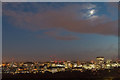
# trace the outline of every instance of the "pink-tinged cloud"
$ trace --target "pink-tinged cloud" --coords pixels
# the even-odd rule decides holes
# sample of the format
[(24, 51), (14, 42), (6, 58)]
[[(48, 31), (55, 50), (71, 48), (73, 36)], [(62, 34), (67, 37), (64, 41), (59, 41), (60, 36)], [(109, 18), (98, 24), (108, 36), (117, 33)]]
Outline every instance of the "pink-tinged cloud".
[[(105, 15), (99, 16), (92, 16), (91, 18), (87, 19), (83, 19), (83, 14), (85, 14), (86, 13), (78, 12), (78, 10), (81, 10), (85, 8), (91, 8), (90, 6), (84, 7), (80, 5), (73, 5), (71, 6), (64, 7), (58, 10), (47, 10), (43, 12), (31, 13), (33, 12), (21, 12), (9, 10), (3, 10), (3, 15), (9, 16), (9, 21), (14, 25), (17, 27), (24, 29), (28, 29), (32, 31), (36, 31), (54, 28), (59, 29), (63, 29), (72, 32), (82, 33), (87, 34), (93, 34), (110, 35), (117, 35), (118, 33), (117, 19), (116, 21), (112, 21), (110, 18)], [(77, 39), (76, 37), (70, 36), (65, 37), (57, 35), (51, 35), (53, 36), (57, 39)], [(92, 8), (96, 7), (97, 6), (92, 6)]]

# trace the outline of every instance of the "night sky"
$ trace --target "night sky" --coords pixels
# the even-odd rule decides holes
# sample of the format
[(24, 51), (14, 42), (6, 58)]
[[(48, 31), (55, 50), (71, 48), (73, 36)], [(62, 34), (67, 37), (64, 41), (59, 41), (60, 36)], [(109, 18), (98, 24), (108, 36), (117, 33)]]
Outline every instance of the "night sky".
[(103, 56), (107, 59), (114, 59), (117, 57), (118, 53), (118, 25), (117, 21), (118, 17), (118, 12), (117, 3), (107, 3), (109, 2), (103, 3), (86, 3), (82, 2), (74, 3), (63, 2), (57, 3), (43, 2), (31, 3), (27, 2), (21, 3), (20, 2), (16, 3), (12, 3), (3, 3), (3, 15), (2, 19), (3, 31), (3, 61), (39, 61), (60, 60), (93, 60), (98, 56)]

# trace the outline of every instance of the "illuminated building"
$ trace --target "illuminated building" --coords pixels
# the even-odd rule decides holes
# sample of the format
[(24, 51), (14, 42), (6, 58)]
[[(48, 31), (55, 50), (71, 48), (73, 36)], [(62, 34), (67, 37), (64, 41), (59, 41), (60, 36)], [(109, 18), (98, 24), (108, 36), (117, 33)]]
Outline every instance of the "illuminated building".
[(103, 64), (104, 62), (104, 57), (97, 57), (96, 60), (97, 60), (97, 64)]
[(104, 57), (96, 57), (97, 63), (97, 68), (99, 69), (100, 68), (104, 68), (105, 67), (104, 64)]
[(80, 62), (81, 61), (77, 60), (77, 64), (79, 67), (80, 63)]

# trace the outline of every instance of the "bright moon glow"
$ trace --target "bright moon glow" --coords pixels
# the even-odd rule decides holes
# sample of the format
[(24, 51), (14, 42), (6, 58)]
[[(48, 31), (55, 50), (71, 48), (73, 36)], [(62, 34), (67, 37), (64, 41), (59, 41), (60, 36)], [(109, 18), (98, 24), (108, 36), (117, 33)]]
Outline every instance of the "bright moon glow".
[(95, 12), (95, 10), (90, 10), (90, 15), (93, 15)]

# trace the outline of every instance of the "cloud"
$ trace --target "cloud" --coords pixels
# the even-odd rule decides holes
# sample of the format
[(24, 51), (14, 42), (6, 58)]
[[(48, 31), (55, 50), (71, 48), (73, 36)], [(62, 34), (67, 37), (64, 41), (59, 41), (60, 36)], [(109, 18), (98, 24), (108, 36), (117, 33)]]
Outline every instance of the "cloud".
[[(59, 29), (63, 29), (72, 32), (82, 33), (87, 34), (93, 34), (110, 35), (117, 35), (118, 31), (117, 20), (116, 21), (112, 21), (110, 18), (105, 15), (98, 16), (94, 16), (89, 19), (83, 19), (83, 17), (82, 16), (86, 13), (82, 13), (82, 10), (90, 8), (95, 8), (96, 6), (92, 4), (86, 5), (88, 6), (82, 5), (75, 4), (77, 5), (72, 4), (74, 5), (68, 5), (63, 7), (58, 10), (50, 9), (50, 10), (48, 9), (42, 12), (39, 11), (35, 13), (31, 12), (18, 11), (8, 10), (4, 10), (3, 8), (3, 14), (4, 16), (8, 16), (9, 20), (9, 22), (13, 24), (13, 25), (22, 29), (28, 29), (32, 31), (37, 31), (51, 29), (55, 29), (53, 28)], [(57, 37), (58, 35), (57, 36), (52, 34), (51, 36), (53, 36), (57, 39), (77, 39), (76, 37), (70, 36), (66, 36), (68, 37), (61, 36)]]
[(54, 31), (48, 31), (50, 32), (46, 32), (44, 33), (51, 37), (55, 38), (57, 40), (79, 40), (79, 37), (75, 36), (71, 34), (62, 35), (61, 33)]

